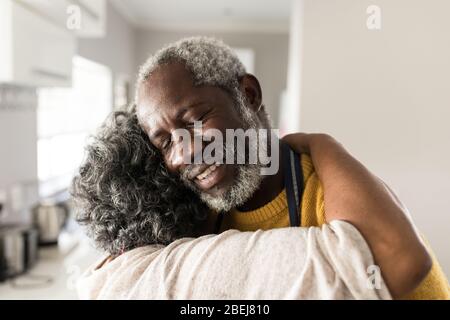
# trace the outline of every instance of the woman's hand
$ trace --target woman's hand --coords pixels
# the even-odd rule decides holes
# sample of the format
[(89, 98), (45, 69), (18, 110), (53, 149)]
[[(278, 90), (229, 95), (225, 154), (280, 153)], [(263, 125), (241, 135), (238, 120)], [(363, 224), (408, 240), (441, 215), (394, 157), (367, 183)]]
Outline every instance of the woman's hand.
[(305, 152), (310, 154), (317, 174), (323, 186), (325, 211), (327, 222), (337, 219), (349, 221), (360, 231), (368, 243), (393, 297), (399, 298), (416, 288), (431, 269), (431, 259), (416, 232), (408, 216), (406, 209), (386, 185), (346, 151), (341, 144), (328, 135), (322, 134), (309, 134), (299, 133), (286, 136), (282, 140), (287, 143), (297, 152)]

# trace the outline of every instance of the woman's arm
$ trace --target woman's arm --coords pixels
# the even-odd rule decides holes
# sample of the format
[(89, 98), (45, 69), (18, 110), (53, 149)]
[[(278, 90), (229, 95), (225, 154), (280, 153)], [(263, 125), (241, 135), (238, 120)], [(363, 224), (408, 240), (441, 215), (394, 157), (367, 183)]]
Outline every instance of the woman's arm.
[(431, 267), (431, 259), (413, 227), (404, 208), (387, 186), (347, 152), (338, 142), (328, 135), (320, 134), (300, 134), (287, 135), (282, 139), (298, 152), (305, 152), (310, 154), (318, 176), (322, 184), (324, 192), (324, 201), (326, 218), (328, 222), (336, 219), (348, 221), (358, 228), (370, 246), (376, 262), (379, 266), (393, 297), (399, 298), (416, 288), (427, 274)]

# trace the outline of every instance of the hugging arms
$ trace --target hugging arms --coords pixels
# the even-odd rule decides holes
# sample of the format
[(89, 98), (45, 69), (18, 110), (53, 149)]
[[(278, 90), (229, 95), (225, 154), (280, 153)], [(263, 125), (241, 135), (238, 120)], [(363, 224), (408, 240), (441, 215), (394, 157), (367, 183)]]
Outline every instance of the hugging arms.
[(410, 220), (407, 210), (388, 186), (348, 153), (338, 142), (328, 135), (318, 134), (295, 134), (284, 137), (284, 141), (291, 145), (298, 152), (306, 152), (310, 154), (316, 170), (324, 190), (325, 213), (327, 222), (334, 220), (345, 220), (354, 225), (361, 233), (369, 244), (376, 263), (380, 266), (381, 271), (393, 297), (401, 297), (413, 290), (423, 279), (431, 267), (431, 260)]
[[(178, 243), (177, 239), (202, 235), (190, 226), (204, 222), (204, 209), (199, 199), (184, 188), (180, 188), (176, 179), (163, 170), (159, 163), (158, 155), (146, 141), (137, 128), (135, 117), (127, 113), (119, 113), (113, 116), (114, 121), (112, 126), (123, 139), (117, 142), (117, 134), (105, 131), (96, 138), (109, 142), (108, 147), (92, 145), (88, 155), (98, 160), (103, 157), (107, 162), (94, 162), (87, 162), (80, 171), (82, 177), (75, 184), (75, 196), (85, 204), (81, 219), (96, 243), (118, 258), (108, 260), (92, 275), (108, 268), (110, 264), (118, 263), (127, 259), (127, 252), (139, 247), (165, 245), (171, 248), (171, 243)], [(283, 138), (297, 151), (310, 153), (318, 175), (323, 185), (326, 216), (328, 224), (334, 220), (345, 220), (354, 225), (365, 238), (373, 254), (375, 262), (379, 267), (392, 296), (396, 298), (403, 296), (417, 286), (429, 270), (430, 264), (429, 257), (407, 217), (407, 213), (389, 189), (343, 149), (338, 143), (328, 136), (297, 134)], [(271, 235), (273, 240), (277, 239), (293, 243), (293, 247), (306, 248), (306, 238), (296, 238), (289, 229), (276, 229), (257, 234), (261, 244)], [(213, 253), (223, 261), (230, 275), (224, 282), (234, 283), (233, 271), (242, 266), (231, 264), (233, 260), (222, 256), (231, 253), (226, 239)], [(193, 249), (185, 253), (198, 264), (206, 266), (211, 256), (196, 255)], [(200, 238), (184, 242), (183, 246), (190, 245), (194, 248), (199, 248), (212, 238)], [(223, 269), (209, 268), (199, 275), (223, 276)], [(121, 182), (129, 186), (130, 192), (115, 193), (110, 191)], [(283, 257), (289, 257), (294, 253), (287, 248), (273, 249), (273, 254), (279, 253)], [(242, 248), (252, 239), (251, 233), (242, 233), (239, 239)], [(250, 271), (264, 271), (265, 266), (256, 263), (245, 266)], [(123, 165), (117, 164), (120, 159), (135, 166), (125, 166), (127, 181), (120, 175)], [(283, 270), (273, 268), (269, 275), (285, 278)], [(142, 175), (150, 175), (154, 180), (139, 182)], [(291, 266), (280, 266), (300, 269), (296, 260), (290, 260)], [(111, 280), (104, 283), (109, 286), (105, 292), (115, 292), (110, 288), (115, 283)], [(192, 281), (189, 286), (202, 287), (205, 283)], [(256, 259), (264, 254), (256, 249), (252, 251)], [(301, 275), (291, 274), (289, 281), (293, 283)], [(90, 189), (88, 181), (101, 181), (94, 187)], [(153, 250), (139, 259), (145, 259), (156, 254)], [(150, 276), (147, 280), (148, 286), (158, 279)], [(305, 234), (306, 229), (298, 227), (296, 234)], [(146, 200), (132, 204), (133, 197)], [(167, 230), (171, 230), (171, 238), (163, 237)], [(157, 270), (146, 268), (151, 271), (143, 274), (157, 274)], [(146, 151), (139, 154), (140, 147)], [(260, 285), (266, 283), (262, 277)], [(225, 288), (215, 289), (227, 292)]]

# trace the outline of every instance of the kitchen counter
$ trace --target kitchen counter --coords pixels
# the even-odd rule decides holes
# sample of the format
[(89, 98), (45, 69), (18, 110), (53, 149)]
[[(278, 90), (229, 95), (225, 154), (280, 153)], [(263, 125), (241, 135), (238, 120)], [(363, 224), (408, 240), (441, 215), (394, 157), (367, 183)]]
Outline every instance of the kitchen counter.
[(75, 287), (77, 277), (102, 255), (92, 247), (87, 239), (80, 233), (75, 234), (62, 233), (59, 238), (59, 245), (51, 247), (42, 247), (39, 251), (39, 259), (36, 265), (25, 274), (9, 280), (0, 284), (0, 299), (18, 299), (22, 300), (35, 299), (41, 300), (52, 299), (64, 300), (69, 299), (78, 299)]

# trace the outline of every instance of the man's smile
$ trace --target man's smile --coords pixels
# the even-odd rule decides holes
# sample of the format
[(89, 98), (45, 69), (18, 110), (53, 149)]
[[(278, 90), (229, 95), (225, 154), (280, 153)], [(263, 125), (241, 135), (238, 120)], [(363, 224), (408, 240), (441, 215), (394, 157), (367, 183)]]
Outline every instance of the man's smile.
[(200, 174), (195, 177), (194, 182), (201, 190), (206, 192), (212, 188), (220, 186), (224, 179), (226, 174), (226, 164), (214, 164), (209, 166)]

